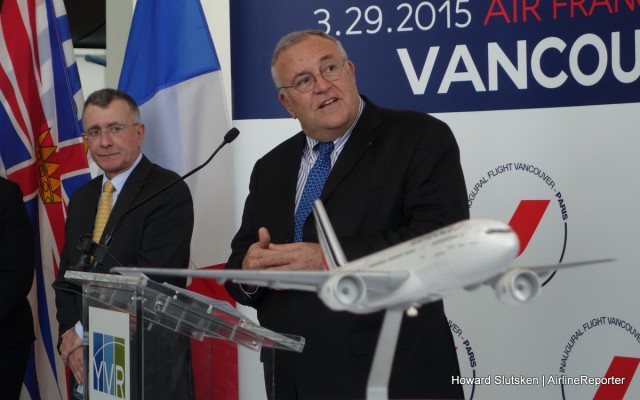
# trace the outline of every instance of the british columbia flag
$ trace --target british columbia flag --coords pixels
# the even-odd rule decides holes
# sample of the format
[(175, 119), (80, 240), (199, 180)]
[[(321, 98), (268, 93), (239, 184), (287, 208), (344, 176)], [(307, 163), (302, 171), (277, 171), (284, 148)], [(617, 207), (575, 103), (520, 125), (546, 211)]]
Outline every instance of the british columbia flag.
[(54, 295), (51, 285), (59, 268), (60, 252), (64, 243), (64, 224), (69, 199), (74, 190), (90, 179), (86, 148), (81, 137), (80, 115), (83, 97), (63, 0), (0, 0), (0, 173), (20, 185), (30, 216), (39, 238), (35, 280), (29, 300), (34, 314), (36, 338), (21, 398), (28, 399), (67, 399), (67, 392), (64, 366), (56, 351), (57, 335)]

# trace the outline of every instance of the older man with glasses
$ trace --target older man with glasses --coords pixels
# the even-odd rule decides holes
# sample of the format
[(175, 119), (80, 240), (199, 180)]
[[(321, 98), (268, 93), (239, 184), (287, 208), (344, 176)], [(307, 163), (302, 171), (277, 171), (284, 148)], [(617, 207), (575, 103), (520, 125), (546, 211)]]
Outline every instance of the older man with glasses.
[[(316, 197), (322, 200), (348, 259), (355, 259), (468, 217), (466, 190), (457, 144), (449, 127), (441, 121), (424, 113), (381, 108), (359, 93), (356, 85), (355, 68), (339, 41), (321, 31), (302, 31), (288, 34), (278, 42), (272, 58), (272, 74), (279, 100), (292, 117), (299, 120), (302, 131), (282, 143), (256, 162), (252, 173), (241, 226), (232, 242), (232, 252), (226, 268), (241, 269), (324, 270), (322, 254), (309, 212)], [(384, 313), (360, 315), (329, 310), (314, 293), (251, 287), (227, 283), (226, 288), (240, 303), (256, 307), (260, 324), (268, 328), (306, 337), (306, 345), (302, 354), (262, 350), (267, 395), (272, 399), (365, 399), (367, 381)], [(464, 396), (461, 386), (451, 382), (460, 373), (454, 344), (442, 301), (423, 305), (416, 317), (404, 316), (389, 385), (389, 398), (460, 398)]]
[[(64, 363), (70, 368), (77, 385), (84, 382), (86, 369), (82, 351), (82, 297), (73, 286), (64, 280), (64, 273), (71, 268), (81, 268), (100, 273), (108, 273), (111, 267), (118, 266), (188, 268), (190, 253), (190, 243), (194, 221), (192, 198), (188, 186), (182, 181), (149, 200), (145, 201), (179, 178), (178, 174), (154, 164), (141, 153), (145, 131), (136, 102), (126, 93), (113, 89), (103, 89), (91, 94), (86, 101), (83, 113), (84, 137), (92, 157), (103, 173), (75, 191), (70, 200), (65, 229), (65, 243), (61, 257), (58, 278), (54, 283), (60, 338), (58, 347)], [(157, 325), (145, 332), (144, 357), (144, 399), (193, 399), (193, 389), (189, 338), (179, 337)], [(80, 237), (90, 235), (107, 250), (104, 259), (90, 258), (75, 246)], [(168, 282), (183, 288), (187, 282), (181, 277)], [(105, 206), (111, 213), (99, 212)]]

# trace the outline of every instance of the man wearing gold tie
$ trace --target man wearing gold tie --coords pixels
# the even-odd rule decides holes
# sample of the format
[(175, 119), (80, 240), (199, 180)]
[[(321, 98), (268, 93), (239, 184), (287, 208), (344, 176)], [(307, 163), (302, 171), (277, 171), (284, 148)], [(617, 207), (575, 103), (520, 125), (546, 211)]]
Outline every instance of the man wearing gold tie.
[[(148, 201), (144, 201), (180, 177), (176, 174), (153, 163), (141, 153), (145, 130), (136, 102), (126, 93), (112, 89), (102, 89), (90, 95), (84, 105), (83, 116), (84, 136), (92, 158), (104, 173), (75, 191), (70, 200), (65, 229), (65, 242), (56, 283), (56, 303), (60, 337), (59, 350), (63, 360), (70, 368), (76, 381), (83, 383), (85, 370), (82, 353), (82, 297), (65, 289), (64, 274), (68, 269), (80, 266), (99, 273), (108, 273), (111, 267), (119, 266), (187, 268), (190, 254), (190, 243), (194, 221), (192, 197), (186, 183), (180, 182)], [(177, 340), (172, 336), (165, 336), (161, 329), (154, 329), (145, 335), (145, 399), (188, 399), (192, 397), (189, 341)], [(107, 250), (103, 259), (91, 259), (77, 249), (78, 239), (83, 236), (90, 236)], [(186, 283), (184, 279), (175, 278), (168, 283), (183, 287)]]

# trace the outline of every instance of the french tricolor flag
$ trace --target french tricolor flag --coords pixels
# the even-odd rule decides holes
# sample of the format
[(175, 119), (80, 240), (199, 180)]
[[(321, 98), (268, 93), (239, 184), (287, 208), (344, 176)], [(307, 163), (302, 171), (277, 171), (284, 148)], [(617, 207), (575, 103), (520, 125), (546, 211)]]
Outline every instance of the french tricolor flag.
[[(141, 117), (146, 129), (143, 152), (153, 162), (183, 175), (204, 162), (222, 141), (230, 126), (230, 115), (227, 111), (221, 68), (211, 35), (199, 0), (174, 0), (168, 1), (137, 0), (118, 88), (128, 93), (140, 104)], [(207, 167), (186, 179), (194, 198), (195, 222), (191, 252), (192, 268), (209, 267), (226, 261), (232, 236), (235, 232), (233, 202), (233, 181), (232, 148), (224, 148)], [(237, 398), (237, 354), (234, 349), (219, 349), (229, 344), (213, 340), (213, 358), (197, 366), (200, 350), (193, 352), (198, 399), (210, 398), (212, 390), (215, 398)], [(225, 295), (223, 291), (213, 295), (219, 298)], [(192, 285), (201, 288), (209, 285)]]

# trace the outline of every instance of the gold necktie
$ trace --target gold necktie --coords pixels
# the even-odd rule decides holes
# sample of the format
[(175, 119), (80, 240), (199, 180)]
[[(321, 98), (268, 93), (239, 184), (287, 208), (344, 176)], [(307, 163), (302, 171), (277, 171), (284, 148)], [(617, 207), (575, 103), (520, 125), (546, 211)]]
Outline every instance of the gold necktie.
[(99, 199), (98, 208), (94, 225), (92, 240), (98, 244), (101, 237), (107, 222), (112, 209), (112, 194), (115, 189), (113, 185), (110, 181), (106, 181), (104, 185), (102, 194)]

